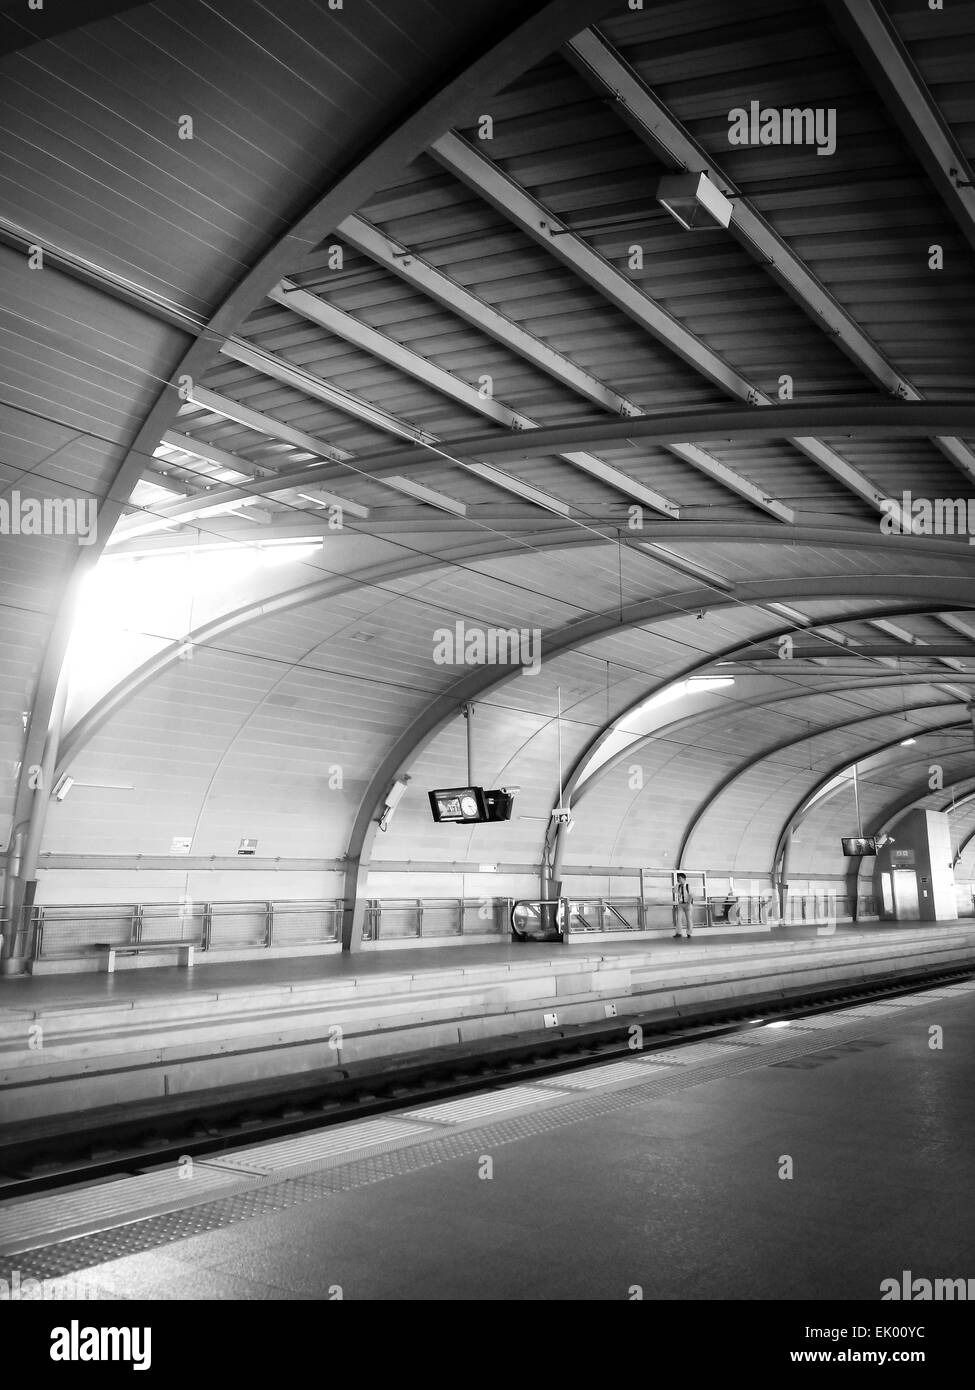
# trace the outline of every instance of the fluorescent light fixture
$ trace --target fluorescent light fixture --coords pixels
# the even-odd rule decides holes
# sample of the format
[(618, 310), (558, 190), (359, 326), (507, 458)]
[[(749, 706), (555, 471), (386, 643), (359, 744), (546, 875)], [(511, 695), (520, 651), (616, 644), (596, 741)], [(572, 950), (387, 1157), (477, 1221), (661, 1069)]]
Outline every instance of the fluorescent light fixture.
[(908, 737), (901, 741), (900, 746), (905, 747), (912, 746), (916, 744), (916, 739), (913, 737)]
[(65, 799), (75, 782), (75, 779), (67, 775), (63, 775), (56, 784), (53, 790), (53, 798), (59, 802)]
[(664, 176), (659, 182), (656, 195), (657, 200), (685, 229), (729, 227), (734, 206), (708, 177), (704, 172)]
[(768, 1028), (783, 1028), (791, 1026), (789, 1021), (775, 1021), (764, 1025)]

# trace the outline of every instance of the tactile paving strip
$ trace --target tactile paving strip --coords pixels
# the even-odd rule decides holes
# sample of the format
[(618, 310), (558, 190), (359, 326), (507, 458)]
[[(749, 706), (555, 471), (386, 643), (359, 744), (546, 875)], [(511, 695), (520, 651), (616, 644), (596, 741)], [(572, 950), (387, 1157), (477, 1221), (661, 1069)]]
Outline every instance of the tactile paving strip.
[[(252, 1219), (465, 1156), (490, 1154), (492, 1148), (607, 1114), (614, 1110), (677, 1094), (696, 1086), (824, 1051), (838, 1052), (844, 1044), (875, 1030), (885, 1020), (876, 1018), (844, 1024), (842, 1014), (836, 1014), (835, 1036), (828, 1042), (820, 1033), (788, 1036), (771, 1048), (728, 1047), (724, 1058), (700, 1059), (696, 1065), (651, 1067), (658, 1054), (648, 1053), (640, 1060), (647, 1073), (655, 1072), (646, 1082), (608, 1090), (601, 1094), (565, 1097), (562, 1105), (545, 1104), (542, 1108), (485, 1126), (451, 1132), (301, 1176), (254, 1178), (252, 1187), (232, 1195), (34, 1249), (14, 1258), (0, 1258), (0, 1278), (10, 1279), (15, 1267), (23, 1278), (54, 1279), (242, 1221)], [(900, 1022), (903, 1013), (889, 1018)], [(726, 1045), (692, 1044), (697, 1047)]]
[(732, 1055), (737, 1045), (732, 1043), (723, 1042), (706, 1042), (685, 1045), (677, 1048), (658, 1050), (647, 1053), (645, 1059), (649, 1063), (671, 1066), (687, 1066), (715, 1058)]
[(870, 1020), (880, 1017), (897, 1014), (901, 1017), (910, 1010), (910, 1004), (884, 1005), (873, 1005), (867, 1004), (858, 1006), (856, 1010), (844, 1015), (855, 1020), (859, 1019)]
[(7, 1253), (56, 1234), (60, 1237), (97, 1229), (120, 1219), (130, 1220), (137, 1215), (194, 1205), (215, 1190), (226, 1191), (240, 1185), (229, 1173), (216, 1172), (202, 1161), (193, 1161), (188, 1168), (173, 1167), (166, 1171), (114, 1180), (103, 1184), (29, 1198), (0, 1208), (0, 1251)]
[(836, 1015), (830, 1014), (804, 1016), (789, 1027), (797, 1032), (804, 1031), (815, 1032), (821, 1030), (835, 1030), (838, 1026)]
[[(647, 1078), (647, 1074), (652, 1068), (642, 1061), (621, 1061), (570, 1072), (561, 1072), (555, 1077), (548, 1080), (546, 1085), (562, 1088), (587, 1090), (623, 1082), (643, 1083)], [(657, 1070), (664, 1072), (668, 1069), (661, 1066)]]
[(536, 1106), (547, 1097), (564, 1100), (555, 1090), (548, 1090), (543, 1083), (535, 1086), (513, 1085), (501, 1091), (469, 1096), (456, 1100), (404, 1112), (408, 1119), (431, 1121), (442, 1124), (460, 1124), (502, 1111)]
[(256, 1145), (244, 1150), (213, 1156), (206, 1160), (208, 1167), (259, 1175), (282, 1173), (294, 1174), (294, 1170), (309, 1170), (361, 1156), (362, 1150), (382, 1148), (414, 1138), (428, 1131), (427, 1127), (398, 1120), (381, 1118), (319, 1131), (279, 1141)]
[(780, 1044), (789, 1037), (789, 1033), (784, 1029), (776, 1029), (765, 1026), (735, 1034), (726, 1039), (727, 1045), (735, 1047), (763, 1047)]
[(922, 996), (912, 997), (911, 1003), (922, 1004), (928, 1000), (933, 999), (938, 1000), (955, 997), (962, 992), (956, 985), (933, 989), (924, 991)]

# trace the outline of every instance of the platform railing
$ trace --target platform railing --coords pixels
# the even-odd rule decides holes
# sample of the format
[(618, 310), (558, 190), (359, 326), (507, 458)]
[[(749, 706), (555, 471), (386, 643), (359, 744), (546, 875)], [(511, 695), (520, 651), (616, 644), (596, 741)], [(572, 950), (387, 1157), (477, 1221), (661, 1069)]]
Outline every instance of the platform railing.
[(644, 919), (643, 906), (639, 898), (610, 897), (606, 898), (580, 899), (569, 898), (565, 930), (570, 934), (593, 932), (599, 933), (625, 931), (640, 931), (644, 929)]
[[(712, 895), (706, 902), (698, 899), (691, 906), (693, 928), (714, 927), (737, 928), (815, 924), (853, 920), (854, 899), (848, 895), (823, 892), (789, 896), (784, 917), (780, 918), (774, 894)], [(566, 930), (568, 934), (631, 931), (661, 931), (673, 927), (673, 906), (665, 902), (641, 902), (639, 898), (570, 899)], [(858, 921), (877, 916), (877, 900), (869, 895), (862, 895), (856, 900)]]
[(27, 954), (33, 960), (75, 956), (97, 943), (120, 945), (179, 940), (197, 945), (202, 951), (229, 949), (269, 949), (274, 946), (327, 944), (340, 940), (343, 905), (342, 899), (298, 901), (202, 902), (185, 901), (139, 904), (56, 904), (34, 905), (30, 911)]
[[(95, 943), (126, 944), (179, 940), (196, 944), (202, 951), (243, 950), (336, 943), (340, 940), (344, 902), (340, 899), (298, 901), (177, 902), (129, 904), (47, 904), (31, 906), (27, 919), (25, 953), (33, 961), (81, 955)], [(368, 899), (363, 940), (373, 942), (507, 936), (512, 899), (462, 898)], [(699, 901), (691, 905), (694, 926), (798, 925), (852, 920), (853, 898), (829, 892), (790, 896), (782, 919), (771, 894), (736, 896), (737, 922), (719, 921), (712, 906)], [(567, 935), (667, 930), (673, 927), (673, 908), (668, 902), (648, 903), (637, 897), (568, 898)], [(869, 895), (856, 900), (859, 920), (877, 916), (877, 901)]]
[(505, 912), (504, 899), (461, 898), (395, 899), (368, 899), (362, 939), (373, 942), (415, 939), (438, 939), (480, 936), (500, 936), (504, 930)]

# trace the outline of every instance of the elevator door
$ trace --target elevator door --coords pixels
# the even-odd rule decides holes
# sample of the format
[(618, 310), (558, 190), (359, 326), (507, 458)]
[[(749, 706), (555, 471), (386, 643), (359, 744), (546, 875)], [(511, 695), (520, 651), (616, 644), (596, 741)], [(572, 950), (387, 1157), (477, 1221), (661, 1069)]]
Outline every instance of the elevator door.
[(893, 869), (892, 874), (892, 882), (894, 906), (894, 915), (897, 920), (919, 920), (918, 899), (918, 886), (916, 872), (912, 869)]

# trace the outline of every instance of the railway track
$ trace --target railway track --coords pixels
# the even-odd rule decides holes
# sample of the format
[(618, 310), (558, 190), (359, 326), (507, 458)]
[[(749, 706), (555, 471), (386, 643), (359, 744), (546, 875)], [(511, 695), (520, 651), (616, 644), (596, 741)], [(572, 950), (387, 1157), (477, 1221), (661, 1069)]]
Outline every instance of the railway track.
[(420, 1098), (425, 1103), (464, 1095), (491, 1085), (548, 1076), (586, 1062), (598, 1063), (632, 1055), (635, 1027), (644, 1053), (686, 1042), (714, 1039), (762, 1023), (785, 1022), (975, 977), (975, 962), (967, 965), (897, 972), (854, 984), (750, 998), (741, 1004), (724, 1004), (642, 1017), (637, 1015), (504, 1038), (388, 1058), (170, 1099), (167, 1103), (98, 1109), (67, 1122), (62, 1115), (51, 1121), (27, 1122), (0, 1130), (0, 1201), (146, 1170), (184, 1157), (212, 1154), (264, 1139), (276, 1139), (408, 1106)]

